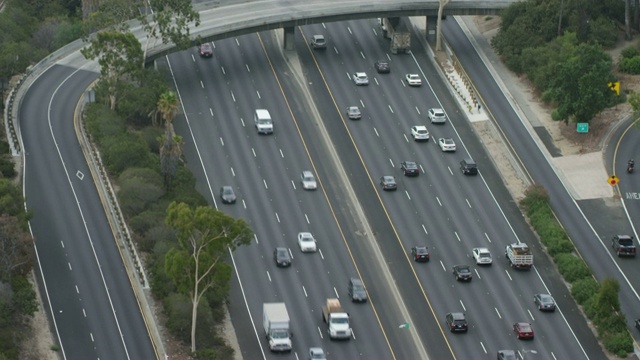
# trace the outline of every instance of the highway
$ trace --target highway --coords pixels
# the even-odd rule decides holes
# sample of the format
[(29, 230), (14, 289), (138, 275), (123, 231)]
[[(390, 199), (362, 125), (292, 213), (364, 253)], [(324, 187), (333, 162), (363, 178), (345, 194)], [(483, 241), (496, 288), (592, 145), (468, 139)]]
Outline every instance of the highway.
[[(278, 53), (281, 46), (268, 37), (251, 35), (216, 42), (214, 59), (198, 59), (194, 49), (169, 56), (188, 122), (177, 121), (176, 129), (188, 139), (186, 153), (190, 168), (200, 177), (199, 189), (213, 199), (223, 183), (235, 186), (240, 202), (222, 209), (249, 221), (257, 236), (253, 245), (236, 251), (237, 282), (232, 292), (232, 312), (246, 358), (261, 358), (267, 346), (261, 329), (262, 301), (285, 301), (290, 310), (294, 334), (294, 355), (305, 357), (306, 347), (320, 345), (337, 358), (423, 358), (426, 350), (437, 359), (451, 357), (451, 347), (458, 358), (492, 358), (498, 348), (534, 349), (545, 358), (603, 358), (602, 352), (543, 253), (535, 247), (537, 272), (518, 273), (507, 268), (502, 256), (504, 245), (517, 239), (533, 244), (532, 236), (487, 157), (442, 84), (422, 51), (415, 51), (415, 56), (392, 56), (392, 74), (378, 76), (371, 68), (374, 60), (388, 56), (374, 19), (305, 27), (305, 36), (321, 31), (329, 37), (330, 47), (323, 55), (310, 52), (299, 36), (296, 45), (315, 103), (334, 145), (326, 147), (319, 122)], [(95, 72), (57, 65), (47, 71), (27, 93), (21, 115), (25, 159), (25, 191), (28, 209), (39, 215), (30, 222), (40, 255), (41, 273), (46, 274), (47, 290), (66, 358), (153, 358), (150, 342), (102, 208), (72, 130), (73, 100), (97, 76)], [(555, 175), (523, 129), (514, 124), (506, 131), (519, 153), (531, 153), (526, 166), (550, 186), (572, 234), (582, 234), (584, 239), (595, 237)], [(426, 109), (441, 103), (452, 121), (441, 127), (428, 126), (434, 136), (453, 136), (460, 147), (456, 154), (442, 154), (434, 143), (414, 144), (409, 137), (409, 127), (417, 122), (426, 123)], [(348, 342), (329, 342), (321, 322), (320, 306), (328, 296), (340, 296), (352, 317), (355, 338)], [(488, 87), (481, 90), (494, 113), (505, 119), (515, 117), (472, 51), (463, 54), (464, 65)], [(476, 268), (471, 284), (455, 284), (449, 268), (456, 263), (471, 264), (470, 249), (478, 244), (491, 248), (496, 263), (490, 268)], [(352, 304), (345, 300), (347, 278), (361, 275), (373, 300), (368, 304)], [(276, 121), (275, 136), (258, 136), (251, 125), (253, 109), (267, 107)], [(453, 335), (443, 331), (445, 312), (466, 311), (472, 328), (468, 334)], [(549, 287), (562, 311), (554, 314), (539, 314), (533, 307), (532, 294)], [(319, 241), (320, 254), (301, 254), (294, 239), (298, 231), (312, 231)], [(514, 321), (532, 321), (537, 339), (527, 344), (516, 340), (510, 328)], [(467, 178), (460, 175), (457, 164), (467, 149), (480, 165), (481, 177)], [(290, 269), (276, 269), (270, 254), (275, 246), (289, 246), (295, 261)], [(408, 249), (420, 241), (431, 248), (432, 262), (416, 265), (407, 258)], [(298, 181), (300, 171), (311, 168), (318, 175), (322, 188), (315, 192), (301, 191)], [(597, 262), (603, 246), (609, 253), (608, 235), (604, 241), (578, 245), (588, 262)], [(397, 168), (401, 160), (416, 160), (425, 171), (416, 179), (403, 178)], [(401, 188), (396, 193), (381, 193), (376, 180), (383, 174), (395, 174)], [(421, 73), (425, 84), (419, 89), (406, 88), (401, 80), (408, 71)], [(365, 117), (357, 123), (343, 119), (346, 106), (360, 103)], [(364, 69), (373, 83), (357, 89), (347, 74)], [(636, 301), (633, 291), (623, 285), (621, 301), (626, 312)], [(450, 21), (446, 30), (454, 35), (454, 47), (470, 49)], [(606, 274), (611, 265), (605, 261), (596, 268), (596, 275)], [(346, 172), (341, 174), (330, 159), (338, 157)], [(360, 221), (359, 211), (363, 210), (368, 223)], [(398, 328), (409, 321), (410, 329)]]
[(69, 359), (150, 359), (155, 357), (150, 340), (114, 239), (101, 202), (85, 159), (80, 149), (73, 123), (74, 108), (79, 90), (87, 88), (98, 75), (94, 72), (54, 64), (52, 69), (39, 78), (28, 91), (24, 100), (25, 104), (39, 104), (39, 106), (24, 106), (21, 116), (23, 132), (24, 160), (24, 190), (27, 210), (36, 214), (30, 221), (30, 227), (35, 240), (40, 272), (46, 275), (46, 304), (50, 309), (60, 341), (62, 356)]
[[(248, 220), (256, 235), (255, 242), (250, 246), (238, 249), (233, 257), (239, 279), (246, 294), (246, 302), (255, 326), (254, 330), (240, 332), (254, 336), (240, 339), (253, 345), (242, 349), (255, 349), (256, 341), (260, 340), (262, 351), (268, 351), (262, 328), (262, 302), (286, 302), (292, 323), (294, 353), (302, 357), (310, 346), (323, 346), (328, 353), (348, 358), (394, 358), (421, 358), (421, 353), (411, 353), (412, 348), (398, 349), (399, 354), (393, 354), (372, 307), (368, 304), (351, 304), (345, 294), (348, 277), (358, 275), (345, 242), (352, 234), (346, 233), (337, 221), (324, 191), (303, 191), (299, 179), (302, 170), (314, 168), (296, 126), (310, 116), (303, 108), (290, 104), (279, 89), (288, 80), (276, 78), (272, 67), (283, 68), (282, 62), (271, 64), (257, 35), (216, 42), (214, 59), (200, 59), (194, 50), (169, 56), (169, 60), (183, 104), (187, 122), (176, 121), (176, 130), (189, 138), (186, 154), (189, 164), (198, 172), (203, 168), (209, 180), (207, 186), (214, 190), (210, 200), (215, 201), (215, 194), (220, 186), (230, 184), (236, 189), (239, 199), (236, 205), (217, 205), (221, 210)], [(352, 315), (354, 338), (348, 342), (329, 342), (322, 322), (321, 308), (326, 298), (340, 296), (345, 309)], [(258, 135), (253, 125), (253, 111), (258, 108), (268, 108), (274, 121), (275, 132), (272, 136)], [(318, 241), (319, 253), (302, 255), (297, 244), (297, 232), (311, 231)], [(271, 256), (276, 246), (288, 246), (293, 256), (293, 264), (290, 268), (278, 269)], [(331, 175), (318, 177), (323, 185), (332, 182)], [(245, 358), (257, 358), (263, 355), (257, 351), (248, 353)]]
[[(578, 202), (572, 198), (543, 154), (538, 144), (534, 142), (529, 131), (510, 103), (504, 96), (492, 96), (490, 102), (491, 112), (530, 176), (534, 181), (544, 186), (548, 193), (556, 215), (598, 280), (610, 277), (617, 279), (620, 284), (620, 301), (622, 312), (627, 315), (628, 325), (632, 334), (637, 338), (637, 331), (631, 326), (640, 301), (640, 271), (634, 262), (627, 259), (618, 259), (611, 249), (611, 238), (616, 232), (628, 233), (632, 231), (630, 224), (633, 215), (627, 218), (627, 214), (614, 215), (606, 204), (595, 206), (589, 201)], [(495, 75), (490, 73), (459, 26), (453, 22), (447, 22), (444, 28), (449, 42), (480, 93), (485, 96), (502, 92), (502, 86), (497, 83)], [(634, 145), (626, 146), (623, 157), (632, 157), (635, 152)], [(623, 165), (618, 164), (615, 169), (624, 180)], [(629, 186), (624, 181), (620, 191), (625, 194), (624, 187)]]
[[(427, 345), (430, 355), (442, 359), (451, 345), (458, 359), (492, 357), (499, 348), (534, 349), (545, 358), (599, 358), (603, 357), (584, 323), (568, 323), (565, 313), (575, 312), (575, 304), (555, 293), (561, 310), (554, 314), (541, 314), (533, 307), (532, 294), (562, 288), (555, 275), (549, 272), (546, 261), (539, 255), (542, 271), (516, 272), (508, 268), (502, 255), (505, 245), (518, 239), (531, 243), (535, 241), (508, 195), (485, 153), (452, 100), (422, 51), (413, 56), (387, 56), (384, 42), (375, 31), (375, 20), (311, 26), (304, 29), (306, 37), (321, 32), (329, 39), (329, 50), (311, 53), (300, 38), (296, 44), (319, 112), (332, 137), (336, 152), (351, 177), (351, 182), (374, 229), (375, 238), (393, 272), (404, 299), (412, 305), (411, 322)], [(311, 209), (319, 210), (318, 194), (293, 189), (299, 172), (310, 160), (292, 154), (304, 155), (307, 143), (320, 150), (318, 130), (308, 125), (312, 117), (296, 95), (295, 83), (277, 82), (271, 70), (280, 75), (288, 72), (278, 55), (277, 44), (272, 45), (270, 60), (265, 59), (257, 35), (215, 42), (214, 59), (198, 59), (193, 51), (169, 56), (195, 146), (188, 156), (190, 165), (201, 162), (213, 193), (221, 184), (234, 184), (244, 202), (224, 209), (248, 219), (258, 235), (255, 246), (237, 251), (234, 259), (257, 334), (260, 335), (261, 301), (286, 301), (293, 319), (307, 319), (292, 326), (296, 329), (319, 323), (318, 311), (328, 289), (335, 288), (351, 274), (349, 259), (328, 253), (319, 239), (325, 261), (311, 255), (296, 256), (295, 232), (309, 229), (320, 239), (340, 238), (340, 231), (329, 232), (330, 208), (315, 217)], [(429, 126), (433, 137), (453, 136), (461, 149), (455, 154), (442, 154), (433, 141), (419, 145), (410, 140), (409, 126), (426, 123), (426, 110), (441, 103), (453, 121), (441, 127)], [(456, 264), (472, 264), (470, 253), (473, 246), (489, 246), (496, 262), (491, 268), (474, 268), (476, 279), (469, 284), (455, 283), (450, 268)], [(250, 124), (253, 108), (268, 107), (276, 121), (275, 136), (258, 136)], [(444, 314), (451, 311), (466, 311), (472, 329), (466, 335), (445, 334)], [(274, 267), (270, 250), (283, 243), (292, 248), (295, 275)], [(512, 334), (511, 325), (518, 320), (532, 322), (537, 335), (533, 343), (524, 345)], [(462, 177), (457, 164), (468, 149), (480, 164), (482, 177)], [(305, 271), (315, 275), (338, 266), (329, 282), (313, 288), (326, 288), (315, 296), (310, 295)], [(417, 243), (430, 246), (433, 258), (429, 264), (414, 264), (407, 258), (408, 249)], [(365, 341), (367, 350), (380, 343), (368, 334), (363, 336), (358, 325), (364, 318), (384, 313), (378, 305), (376, 313), (363, 312), (353, 320), (358, 343)], [(398, 168), (401, 160), (416, 160), (425, 171), (419, 178), (402, 178)], [(393, 193), (382, 193), (376, 183), (380, 175), (396, 175), (400, 189)], [(420, 88), (406, 88), (402, 78), (407, 73), (420, 72), (424, 79), (436, 79)], [(294, 343), (304, 349), (321, 340), (315, 329), (294, 338)], [(372, 64), (378, 58), (391, 58), (392, 74), (375, 74)], [(344, 120), (344, 109), (356, 103), (364, 109), (362, 121)], [(372, 85), (357, 88), (347, 74), (366, 70)], [(350, 357), (349, 346), (324, 342), (321, 346), (330, 347), (329, 354)], [(314, 164), (326, 163), (324, 153), (308, 152)], [(333, 174), (319, 171), (319, 176), (325, 185)], [(389, 349), (399, 358), (398, 347), (392, 338)], [(377, 285), (362, 274), (370, 292)], [(256, 269), (254, 259), (259, 257), (265, 268)], [(297, 198), (293, 205), (287, 203), (289, 195)], [(384, 333), (395, 331), (391, 326), (383, 326)], [(286, 282), (277, 281), (284, 271)], [(339, 241), (356, 242), (348, 236)], [(246, 289), (262, 294), (258, 298)], [(321, 222), (322, 230), (312, 226)]]

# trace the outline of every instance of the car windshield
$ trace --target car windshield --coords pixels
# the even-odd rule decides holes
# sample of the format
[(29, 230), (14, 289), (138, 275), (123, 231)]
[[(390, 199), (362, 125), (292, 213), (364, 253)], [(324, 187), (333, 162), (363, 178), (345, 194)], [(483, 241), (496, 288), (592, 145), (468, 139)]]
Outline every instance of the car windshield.
[(364, 287), (361, 285), (354, 284), (353, 287), (353, 291), (356, 292), (364, 292)]
[(337, 324), (348, 324), (348, 318), (334, 318), (332, 321), (332, 323)]
[(278, 250), (277, 255), (278, 257), (283, 258), (287, 258), (288, 256), (288, 255), (287, 251), (283, 249), (284, 250)]
[(223, 191), (223, 192), (225, 195), (229, 195), (233, 194), (233, 190), (229, 188), (225, 188)]
[(529, 332), (531, 331), (531, 327), (527, 324), (520, 324), (519, 326), (519, 330), (523, 332)]
[(417, 133), (423, 135), (428, 133), (428, 131), (424, 129), (419, 129), (418, 128)]
[(488, 253), (481, 253), (478, 255), (482, 258), (491, 258), (491, 255)]
[(470, 272), (469, 268), (463, 267), (459, 268), (458, 267), (458, 272), (461, 273), (468, 273)]
[(553, 301), (554, 300), (550, 297), (552, 296), (545, 295), (541, 295), (540, 298), (541, 302), (544, 303), (552, 303)]
[(619, 244), (625, 246), (629, 246), (633, 245), (633, 241), (629, 238), (619, 238)]
[(388, 177), (384, 177), (384, 181), (388, 183), (390, 183), (394, 181), (393, 177), (392, 177), (386, 176)]
[(271, 337), (275, 339), (284, 339), (289, 338), (289, 333), (285, 330), (275, 330), (271, 332)]
[(456, 320), (455, 319), (454, 324), (459, 325), (463, 325), (467, 322), (464, 320)]
[(405, 167), (409, 169), (413, 169), (417, 167), (417, 165), (415, 163), (411, 162), (406, 162), (405, 165)]
[(416, 249), (417, 254), (427, 254), (427, 249), (423, 247), (420, 247)]
[(267, 119), (259, 119), (257, 124), (266, 125), (271, 123), (271, 120)]

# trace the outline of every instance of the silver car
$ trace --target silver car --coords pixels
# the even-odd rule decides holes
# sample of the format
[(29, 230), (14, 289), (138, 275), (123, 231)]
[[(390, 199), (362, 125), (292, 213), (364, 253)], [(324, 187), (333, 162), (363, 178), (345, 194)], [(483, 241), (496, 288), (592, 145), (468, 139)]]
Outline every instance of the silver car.
[(360, 110), (358, 106), (351, 106), (347, 108), (347, 114), (349, 119), (358, 120), (356, 119), (361, 119), (362, 115)]
[(492, 263), (492, 257), (490, 252), (489, 249), (485, 248), (473, 248), (472, 253), (473, 257), (476, 262), (477, 265), (491, 265)]
[(308, 170), (306, 170), (302, 172), (301, 177), (301, 181), (303, 189), (308, 190), (313, 190), (317, 189), (317, 183), (315, 178), (312, 172)]
[(353, 74), (353, 81), (354, 81), (356, 85), (368, 85), (369, 83), (369, 81), (366, 73), (362, 72), (357, 72)]
[(439, 108), (432, 108), (428, 110), (428, 116), (432, 124), (433, 123), (437, 123), (444, 124), (446, 121), (446, 116), (443, 110)]

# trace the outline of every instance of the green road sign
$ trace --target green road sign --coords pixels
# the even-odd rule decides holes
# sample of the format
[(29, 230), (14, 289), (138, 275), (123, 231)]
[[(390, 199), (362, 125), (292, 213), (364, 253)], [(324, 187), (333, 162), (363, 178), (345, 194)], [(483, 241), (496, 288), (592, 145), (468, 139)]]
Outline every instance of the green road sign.
[(589, 127), (589, 123), (577, 123), (577, 132), (580, 133), (588, 133)]

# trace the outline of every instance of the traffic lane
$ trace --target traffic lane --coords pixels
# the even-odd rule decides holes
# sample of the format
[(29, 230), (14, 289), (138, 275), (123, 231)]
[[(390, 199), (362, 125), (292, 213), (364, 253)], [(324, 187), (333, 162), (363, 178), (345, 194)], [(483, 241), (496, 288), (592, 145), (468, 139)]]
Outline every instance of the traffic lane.
[[(377, 243), (385, 257), (393, 259), (404, 255), (397, 245), (393, 245), (395, 236), (394, 232), (385, 214), (380, 208), (380, 204), (370, 184), (362, 182), (367, 176), (357, 152), (352, 143), (349, 134), (345, 131), (343, 122), (329, 121), (324, 123), (331, 135), (343, 163), (347, 169), (349, 178), (354, 187), (354, 192), (359, 199), (376, 235)], [(451, 354), (440, 330), (422, 324), (415, 325), (426, 347), (439, 357), (450, 357)], [(330, 104), (334, 101), (325, 86), (323, 79), (317, 71), (311, 71), (307, 72), (310, 84), (322, 84), (322, 86), (310, 86), (312, 93), (317, 102)], [(415, 285), (399, 289), (406, 299), (412, 299), (411, 304), (416, 304), (424, 299), (423, 295), (417, 289)], [(386, 329), (392, 329), (398, 326), (398, 318), (389, 313), (387, 307), (384, 312), (378, 311)], [(431, 325), (435, 318), (424, 302), (424, 306), (414, 306), (423, 320), (434, 319), (426, 322)], [(394, 279), (405, 279), (413, 276), (410, 268), (403, 266), (398, 269), (394, 268)], [(331, 118), (335, 116), (335, 106), (331, 108), (319, 106), (319, 111), (324, 118)], [(301, 62), (305, 68), (311, 69), (316, 65), (310, 56), (302, 55)], [(364, 279), (370, 293), (374, 292), (378, 297), (386, 293), (373, 287), (365, 274)], [(396, 336), (395, 332), (389, 337), (392, 344), (397, 341), (407, 341), (401, 333)], [(367, 257), (359, 261), (361, 252), (352, 251), (358, 264), (367, 264)], [(393, 349), (408, 349), (408, 346), (394, 346)], [(368, 245), (362, 247), (364, 253)], [(323, 73), (327, 72), (323, 68)]]
[[(542, 154), (520, 122), (507, 121), (517, 117), (508, 101), (501, 95), (501, 90), (480, 59), (468, 40), (454, 22), (449, 22), (445, 26), (448, 39), (461, 62), (471, 77), (481, 94), (492, 94), (486, 98), (490, 110), (499, 123), (506, 136), (510, 139), (510, 143), (519, 154), (528, 154), (522, 158), (526, 163), (528, 170), (547, 190), (552, 200), (552, 205), (572, 238), (578, 238), (582, 240), (576, 244), (596, 275), (601, 276), (611, 272), (605, 269), (611, 265), (589, 258), (600, 251), (597, 246), (592, 246), (585, 239), (593, 238), (594, 234), (590, 232), (590, 228), (567, 194), (564, 188)], [(596, 344), (593, 334), (584, 326), (580, 326), (578, 330), (574, 329), (580, 336), (581, 342), (589, 354), (601, 354), (602, 350)], [(629, 291), (623, 286), (621, 290), (621, 302), (628, 297)], [(573, 324), (584, 324), (581, 320)]]
[[(25, 131), (23, 138), (25, 149), (25, 191), (28, 195), (27, 208), (35, 214), (30, 222), (32, 231), (37, 240), (41, 270), (47, 277), (43, 280), (50, 285), (57, 284), (47, 288), (63, 348), (68, 356), (96, 356), (111, 348), (114, 352), (126, 356), (116, 323), (107, 319), (114, 319), (97, 266), (95, 257), (86, 255), (94, 253), (84, 236), (81, 240), (76, 234), (87, 234), (81, 214), (70, 209), (78, 209), (70, 184), (70, 180), (60, 165), (60, 156), (51, 133), (56, 130), (60, 144), (64, 143), (58, 127), (50, 128), (48, 122), (51, 117), (52, 127), (58, 124), (57, 120), (60, 116), (67, 121), (67, 130), (72, 132), (73, 107), (66, 108), (55, 103), (49, 112), (48, 105), (56, 96), (72, 98), (71, 89), (85, 87), (95, 78), (95, 74), (59, 66), (54, 66), (40, 77), (29, 90), (24, 100), (26, 104), (37, 102), (45, 106), (25, 106), (22, 112), (22, 126), (37, 131)], [(46, 84), (53, 80), (61, 83), (67, 78), (68, 86), (59, 87), (58, 92), (49, 92), (47, 86), (39, 86), (40, 82)], [(60, 212), (61, 207), (73, 212)], [(91, 339), (91, 334), (95, 335), (95, 343)], [(88, 318), (83, 313), (83, 309), (87, 310)], [(45, 184), (41, 179), (48, 179)], [(57, 191), (51, 192), (52, 186)], [(59, 149), (65, 151), (64, 146)]]

